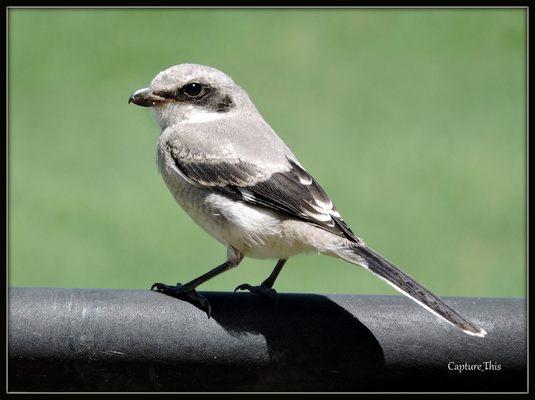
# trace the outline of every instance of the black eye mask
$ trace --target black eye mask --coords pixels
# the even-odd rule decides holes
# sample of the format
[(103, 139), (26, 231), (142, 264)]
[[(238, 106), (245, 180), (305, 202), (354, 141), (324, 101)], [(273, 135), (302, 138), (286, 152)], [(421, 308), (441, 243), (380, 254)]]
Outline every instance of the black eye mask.
[(190, 82), (180, 87), (173, 91), (161, 91), (155, 92), (156, 95), (180, 102), (195, 104), (209, 111), (224, 112), (228, 112), (235, 106), (230, 95), (223, 93), (210, 85), (198, 82)]

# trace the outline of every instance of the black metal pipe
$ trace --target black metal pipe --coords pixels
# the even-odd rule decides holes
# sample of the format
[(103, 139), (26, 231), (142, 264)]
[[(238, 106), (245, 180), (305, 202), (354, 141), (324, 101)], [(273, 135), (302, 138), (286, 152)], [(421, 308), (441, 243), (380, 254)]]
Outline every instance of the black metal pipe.
[(204, 292), (212, 304), (212, 318), (188, 303), (152, 291), (25, 288), (9, 288), (9, 336), (8, 391), (399, 391), (498, 391), (525, 392), (527, 387), (526, 322), (526, 303), (524, 299), (464, 298), (446, 298), (447, 303), (489, 332), (485, 338), (469, 336), (422, 309), (406, 298), (398, 296), (372, 296), (280, 294), (277, 307), (267, 300), (249, 293)]

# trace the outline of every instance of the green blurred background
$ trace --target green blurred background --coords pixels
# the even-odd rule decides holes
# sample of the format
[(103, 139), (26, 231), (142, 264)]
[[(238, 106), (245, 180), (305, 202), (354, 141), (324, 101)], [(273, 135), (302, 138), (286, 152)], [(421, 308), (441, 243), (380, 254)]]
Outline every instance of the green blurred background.
[[(195, 225), (175, 202), (157, 172), (154, 153), (159, 130), (149, 110), (126, 104), (132, 91), (147, 85), (159, 71), (182, 62), (204, 63), (226, 72), (247, 91), (267, 120), (331, 196), (347, 222), (366, 242), (438, 294), (466, 296), (525, 296), (525, 10), (196, 10), (174, 9), (40, 10), (10, 9), (9, 18), (9, 285), (16, 286), (147, 288), (154, 282), (185, 282), (224, 261), (225, 249)], [(397, 293), (365, 270), (328, 257), (311, 255), (292, 258), (275, 285), (280, 292), (349, 293)], [(203, 285), (200, 290), (231, 290), (240, 283), (258, 284), (270, 273), (275, 261), (246, 259), (239, 267)]]

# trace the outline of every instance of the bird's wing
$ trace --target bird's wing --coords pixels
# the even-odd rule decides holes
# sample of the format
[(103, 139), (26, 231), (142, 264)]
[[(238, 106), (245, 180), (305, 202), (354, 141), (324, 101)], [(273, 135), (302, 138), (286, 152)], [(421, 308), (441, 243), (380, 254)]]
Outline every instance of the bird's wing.
[(360, 242), (344, 221), (325, 192), (312, 176), (295, 161), (288, 158), (278, 171), (266, 176), (266, 170), (258, 164), (242, 160), (232, 159), (208, 160), (195, 157), (180, 157), (178, 152), (171, 147), (170, 151), (175, 166), (179, 173), (198, 185), (211, 188), (216, 191), (238, 200), (258, 206), (272, 209), (291, 217), (312, 223), (323, 229), (355, 242)]

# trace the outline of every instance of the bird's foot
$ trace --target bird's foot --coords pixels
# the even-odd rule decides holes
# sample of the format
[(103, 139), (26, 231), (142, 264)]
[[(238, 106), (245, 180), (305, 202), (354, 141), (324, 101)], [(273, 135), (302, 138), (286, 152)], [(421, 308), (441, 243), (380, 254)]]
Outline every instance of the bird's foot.
[(234, 291), (243, 290), (247, 290), (252, 293), (258, 294), (268, 298), (273, 301), (277, 304), (278, 300), (278, 294), (276, 290), (270, 287), (263, 285), (254, 286), (245, 283), (240, 285), (236, 287)]
[(151, 286), (151, 290), (157, 289), (156, 291), (163, 293), (169, 296), (177, 298), (183, 300), (192, 304), (206, 313), (209, 319), (211, 316), (211, 308), (210, 304), (208, 300), (205, 296), (201, 295), (194, 289), (188, 289), (183, 285), (178, 282), (176, 286), (172, 286), (161, 283), (155, 283)]

